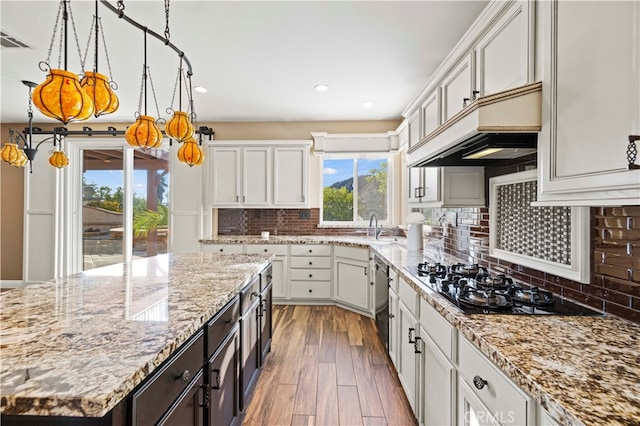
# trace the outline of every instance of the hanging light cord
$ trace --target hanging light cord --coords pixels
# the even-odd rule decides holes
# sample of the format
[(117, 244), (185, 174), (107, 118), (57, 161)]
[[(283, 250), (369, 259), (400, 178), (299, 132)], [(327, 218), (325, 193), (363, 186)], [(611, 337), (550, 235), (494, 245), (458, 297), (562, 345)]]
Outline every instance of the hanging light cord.
[(170, 0), (164, 0), (165, 14), (166, 21), (166, 25), (164, 33), (165, 39), (166, 39), (165, 44), (168, 44), (170, 39), (169, 20), (170, 4)]

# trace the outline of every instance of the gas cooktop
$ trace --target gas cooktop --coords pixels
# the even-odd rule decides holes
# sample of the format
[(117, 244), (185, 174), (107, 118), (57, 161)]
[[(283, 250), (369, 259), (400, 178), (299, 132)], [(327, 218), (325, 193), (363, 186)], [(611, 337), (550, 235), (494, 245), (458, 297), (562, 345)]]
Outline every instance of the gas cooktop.
[(406, 270), (423, 283), (437, 292), (458, 307), (465, 313), (472, 314), (491, 314), (550, 315), (597, 316), (603, 314), (595, 310), (556, 296), (549, 292), (523, 284), (514, 282), (512, 278), (501, 274), (490, 274), (487, 269), (474, 264), (461, 264), (445, 265), (438, 263), (425, 263), (414, 266), (405, 266)]

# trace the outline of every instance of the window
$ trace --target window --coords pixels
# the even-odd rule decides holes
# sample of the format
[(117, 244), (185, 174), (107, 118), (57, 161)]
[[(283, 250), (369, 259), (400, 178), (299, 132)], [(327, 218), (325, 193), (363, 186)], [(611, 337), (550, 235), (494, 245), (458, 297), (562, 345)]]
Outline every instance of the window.
[(324, 159), (322, 165), (323, 175), (322, 179), (323, 191), (321, 217), (322, 222), (362, 224), (369, 221), (370, 216), (375, 213), (379, 221), (387, 221), (389, 217), (388, 207), (389, 191), (389, 162), (387, 158), (366, 158), (362, 157), (338, 158), (329, 157)]

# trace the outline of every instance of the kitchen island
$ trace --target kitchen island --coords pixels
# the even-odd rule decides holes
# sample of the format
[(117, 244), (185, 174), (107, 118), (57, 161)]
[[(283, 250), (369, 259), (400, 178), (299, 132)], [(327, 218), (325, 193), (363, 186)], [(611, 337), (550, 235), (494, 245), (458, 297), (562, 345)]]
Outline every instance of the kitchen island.
[(124, 417), (126, 397), (195, 334), (248, 284), (270, 265), (272, 255), (246, 254), (230, 256), (206, 253), (161, 255), (87, 271), (71, 276), (4, 292), (0, 295), (1, 383), (1, 411), (4, 423), (7, 415), (100, 418), (104, 416)]

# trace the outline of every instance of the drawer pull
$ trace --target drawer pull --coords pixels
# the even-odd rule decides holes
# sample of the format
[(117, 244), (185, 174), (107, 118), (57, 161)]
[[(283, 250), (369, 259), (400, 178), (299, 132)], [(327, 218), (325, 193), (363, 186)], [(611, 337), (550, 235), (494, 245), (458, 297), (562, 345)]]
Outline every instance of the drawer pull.
[(268, 252), (268, 248), (267, 250), (265, 247), (264, 252)]
[(251, 294), (251, 296), (255, 297), (259, 296), (259, 295), (258, 291), (253, 291)]
[(478, 389), (480, 390), (484, 388), (488, 383), (488, 382), (479, 376), (475, 376), (473, 379), (474, 386)]
[(312, 293), (312, 289), (309, 289), (309, 293)]
[(221, 382), (220, 369), (213, 369), (212, 371), (216, 374), (215, 383), (216, 384), (212, 386), (212, 389), (218, 390), (221, 389)]
[(312, 274), (309, 274), (309, 278), (312, 278)]
[(225, 250), (222, 248), (220, 248), (219, 251), (222, 252)]
[(183, 384), (187, 383), (190, 377), (190, 373), (188, 370), (184, 370), (180, 375), (176, 377), (176, 381), (177, 380), (182, 384)]
[(389, 319), (391, 319), (395, 318), (395, 315), (390, 313), (389, 315)]
[(273, 278), (272, 274), (268, 274), (266, 277), (270, 280)]
[(415, 333), (415, 328), (409, 328), (408, 335), (408, 343), (413, 344), (415, 344), (415, 339), (413, 336), (414, 331)]
[(311, 267), (313, 264), (313, 262), (310, 261), (309, 264)]
[(312, 249), (309, 249), (309, 253), (312, 253), (313, 252)]
[(225, 324), (229, 324), (230, 325), (234, 324), (234, 320), (233, 318), (229, 318), (229, 319), (225, 321)]

